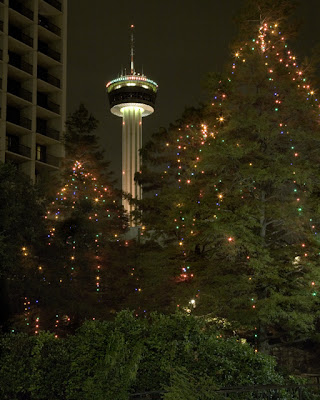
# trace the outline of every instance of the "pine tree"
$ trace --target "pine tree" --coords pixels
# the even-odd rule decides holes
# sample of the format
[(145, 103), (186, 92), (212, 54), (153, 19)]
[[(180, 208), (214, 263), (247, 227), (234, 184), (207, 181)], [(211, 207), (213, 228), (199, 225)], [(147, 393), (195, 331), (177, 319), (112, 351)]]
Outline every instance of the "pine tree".
[(125, 228), (125, 221), (122, 216), (121, 208), (114, 198), (111, 188), (103, 185), (90, 173), (86, 171), (80, 162), (76, 161), (69, 179), (53, 201), (47, 213), (47, 218), (51, 227), (48, 237), (48, 246), (44, 255), (41, 271), (47, 287), (46, 299), (57, 315), (67, 315), (77, 325), (81, 320), (91, 317), (106, 317), (117, 309), (117, 303), (121, 303), (121, 287), (119, 283), (123, 278), (123, 271), (119, 265), (123, 259), (120, 248), (123, 244), (119, 239)]
[[(163, 260), (153, 264), (154, 280), (164, 271), (167, 284), (167, 295), (172, 304), (181, 304), (190, 312), (195, 304), (195, 312), (228, 319), (249, 336), (251, 329), (261, 348), (269, 343), (300, 341), (315, 333), (318, 321), (319, 245), (317, 238), (319, 180), (317, 174), (319, 160), (319, 108), (317, 96), (307, 75), (313, 70), (311, 65), (300, 65), (288, 46), (282, 28), (293, 27), (289, 20), (293, 2), (281, 1), (271, 8), (269, 1), (249, 2), (242, 18), (243, 26), (230, 74), (225, 78), (213, 73), (208, 85), (212, 93), (211, 110), (203, 110), (200, 120), (195, 119), (192, 135), (190, 129), (192, 122), (163, 131), (143, 149), (144, 161), (142, 172), (138, 177), (144, 188), (144, 195), (149, 188), (153, 196), (145, 197), (141, 204), (143, 221), (161, 246)], [(176, 272), (181, 267), (180, 277)], [(195, 147), (192, 139), (197, 138)]]
[(94, 131), (98, 127), (98, 122), (81, 103), (77, 110), (68, 117), (66, 125), (67, 130), (65, 136), (66, 156), (61, 175), (61, 186), (47, 208), (46, 218), (48, 231), (44, 241), (40, 243), (37, 250), (36, 266), (39, 285), (31, 290), (25, 300), (27, 304), (24, 317), (30, 329), (36, 333), (44, 329), (52, 330), (58, 333), (72, 330), (87, 318), (109, 318), (117, 311), (121, 309), (126, 298), (134, 289), (131, 274), (131, 267), (128, 261), (128, 251), (122, 236), (126, 229), (127, 223), (121, 204), (121, 192), (115, 188), (101, 149)]
[(136, 177), (143, 188), (143, 198), (138, 204), (138, 210), (141, 211), (142, 236), (137, 259), (135, 274), (139, 279), (141, 292), (137, 299), (140, 308), (148, 311), (157, 310), (169, 312), (175, 311), (180, 305), (182, 299), (191, 298), (194, 292), (192, 282), (193, 274), (190, 269), (188, 255), (184, 246), (184, 242), (188, 233), (186, 229), (187, 220), (195, 218), (190, 213), (186, 215), (187, 209), (192, 213), (195, 195), (189, 187), (190, 179), (194, 176), (196, 168), (206, 137), (210, 134), (202, 123), (204, 116), (205, 109), (202, 105), (199, 109), (187, 109), (179, 120), (167, 129), (160, 129), (142, 149), (142, 170)]
[(89, 112), (85, 105), (81, 103), (78, 108), (73, 113), (68, 115), (65, 126), (66, 126), (66, 131), (64, 137), (65, 148), (66, 152), (65, 163), (65, 168), (68, 174), (72, 168), (75, 160), (85, 160), (85, 165), (88, 171), (90, 170), (96, 176), (103, 177), (108, 181), (104, 183), (113, 183), (112, 174), (109, 169), (109, 162), (104, 159), (104, 151), (101, 147), (98, 136), (94, 133), (99, 125), (99, 121), (95, 118), (93, 114)]
[(197, 217), (196, 225), (188, 243), (191, 252), (197, 245), (201, 250), (203, 257), (194, 263), (195, 275), (200, 290), (200, 299), (197, 309), (199, 313), (210, 312), (219, 317), (226, 317), (246, 328), (254, 331), (260, 345), (272, 342), (301, 340), (315, 332), (318, 319), (319, 257), (319, 243), (317, 239), (319, 179), (317, 173), (319, 166), (319, 108), (317, 96), (305, 72), (309, 68), (300, 64), (288, 46), (282, 30), (286, 16), (279, 13), (288, 2), (280, 2), (276, 12), (277, 19), (273, 18), (269, 2), (251, 2), (250, 12), (261, 18), (260, 24), (257, 28), (253, 22), (241, 35), (247, 39), (234, 53), (234, 61), (229, 78), (210, 84), (217, 90), (213, 107), (219, 110), (221, 126), (216, 136), (207, 141), (200, 165), (205, 173), (199, 175), (190, 183), (199, 189), (199, 208), (193, 212)]

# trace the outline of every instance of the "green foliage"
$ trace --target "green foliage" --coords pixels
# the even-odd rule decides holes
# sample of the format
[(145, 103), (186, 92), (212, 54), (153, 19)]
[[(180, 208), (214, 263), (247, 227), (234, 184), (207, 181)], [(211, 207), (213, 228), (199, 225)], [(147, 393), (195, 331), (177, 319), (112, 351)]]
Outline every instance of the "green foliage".
[(56, 339), (53, 334), (45, 333), (41, 333), (37, 338), (33, 338), (34, 344), (31, 355), (31, 370), (32, 377), (29, 389), (32, 394), (32, 399), (39, 400), (45, 399), (52, 400), (64, 399), (67, 381), (70, 375), (70, 354), (68, 348), (65, 343)]
[(12, 278), (17, 274), (21, 273), (21, 247), (34, 245), (42, 232), (43, 224), (41, 222), (41, 218), (43, 211), (43, 204), (41, 204), (36, 191), (27, 177), (17, 170), (16, 167), (10, 164), (0, 164), (0, 278)]
[[(0, 163), (0, 325), (7, 326), (8, 322), (13, 316), (21, 311), (23, 304), (22, 299), (29, 287), (34, 287), (35, 280), (32, 272), (34, 264), (34, 260), (30, 256), (31, 251), (42, 238), (45, 231), (43, 217), (44, 207), (37, 191), (30, 181), (28, 177), (19, 172), (16, 167), (10, 164), (4, 164)], [(22, 251), (23, 247), (28, 250)], [(27, 258), (24, 254), (28, 254)]]
[(126, 229), (127, 222), (121, 203), (121, 193), (114, 188), (108, 168), (108, 163), (104, 161), (101, 147), (94, 132), (99, 123), (81, 103), (79, 108), (67, 117), (65, 137), (66, 157), (61, 173), (62, 184), (48, 204), (46, 215), (46, 235), (37, 247), (36, 253), (38, 264), (32, 271), (38, 280), (38, 285), (27, 290), (27, 295), (31, 305), (27, 316), (23, 320), (25, 329), (33, 325), (34, 313), (40, 315), (41, 329), (46, 329), (61, 334), (74, 331), (85, 319), (98, 318), (112, 318), (115, 312), (120, 310), (126, 297), (134, 290), (124, 241), (119, 239)]
[[(197, 217), (194, 230), (198, 233), (188, 241), (191, 248), (197, 242), (206, 248), (205, 263), (200, 261), (194, 264), (195, 275), (202, 294), (197, 312), (202, 313), (209, 310), (219, 316), (238, 321), (245, 326), (258, 327), (258, 339), (262, 347), (269, 338), (281, 341), (293, 341), (307, 336), (314, 332), (318, 319), (316, 289), (312, 295), (312, 283), (320, 278), (318, 268), (319, 243), (315, 234), (319, 218), (318, 207), (315, 201), (319, 192), (319, 181), (315, 174), (315, 165), (320, 161), (314, 152), (319, 146), (319, 136), (317, 105), (301, 87), (307, 78), (301, 79), (301, 85), (291, 78), (290, 71), (277, 58), (287, 58), (287, 45), (272, 36), (276, 27), (266, 13), (261, 16), (272, 32), (265, 33), (264, 41), (272, 44), (263, 51), (257, 43), (243, 45), (235, 56), (233, 78), (212, 83), (211, 87), (215, 88), (218, 108), (225, 119), (216, 137), (208, 140), (203, 152), (200, 167), (206, 174), (196, 176), (194, 185), (202, 191), (201, 204), (194, 212)], [(245, 31), (249, 42), (249, 32)]]
[(163, 399), (166, 400), (210, 400), (212, 399), (217, 400), (218, 394), (213, 391), (218, 390), (214, 382), (214, 379), (205, 375), (206, 376), (200, 376), (196, 378), (190, 373), (188, 372), (186, 368), (182, 367), (183, 368), (173, 368), (173, 371), (170, 376), (170, 385), (165, 386), (165, 393)]
[(39, 400), (45, 399), (52, 400), (65, 399), (65, 385), (68, 379), (70, 367), (68, 344), (58, 340), (51, 334), (42, 333), (37, 337), (31, 337), (24, 334), (14, 334), (1, 337), (0, 352), (1, 356), (0, 367), (0, 391), (1, 399), (15, 400), (26, 399)]
[(93, 398), (99, 400), (111, 399), (118, 400), (127, 400), (131, 393), (150, 391), (166, 391), (164, 399), (216, 399), (214, 390), (228, 386), (242, 386), (283, 383), (284, 379), (276, 370), (275, 360), (270, 357), (255, 353), (248, 344), (242, 344), (235, 338), (225, 339), (217, 330), (216, 326), (201, 319), (181, 314), (168, 315), (153, 314), (150, 319), (137, 319), (131, 312), (125, 311), (118, 314), (113, 322), (87, 321), (75, 334), (64, 339), (57, 339), (52, 334), (42, 333), (37, 336), (29, 336), (22, 334), (14, 334), (1, 337), (0, 346), (0, 389), (1, 399), (16, 400), (24, 399), (33, 400), (47, 399), (86, 400)]
[[(123, 320), (123, 315), (119, 314), (114, 323), (110, 323), (88, 322), (80, 329), (72, 340), (72, 353), (71, 378), (69, 382), (67, 398), (71, 400), (76, 399), (91, 399), (93, 395), (98, 400), (107, 398), (120, 400), (124, 400), (128, 398), (128, 391), (135, 378), (141, 356), (141, 341), (139, 342), (138, 337), (134, 331), (136, 323), (132, 323), (132, 317), (128, 315), (125, 326), (126, 332), (130, 334), (126, 335), (122, 332)], [(132, 335), (135, 340), (131, 340), (128, 336)]]
[(16, 334), (12, 335), (6, 335), (1, 337), (0, 346), (0, 398), (6, 400), (19, 400), (23, 398), (27, 399), (30, 398), (30, 392), (29, 388), (32, 383), (32, 349), (35, 342), (35, 338), (28, 337), (26, 334)]
[[(289, 1), (250, 0), (240, 16), (242, 23), (238, 46), (234, 52), (232, 68), (225, 74), (211, 74), (208, 85), (211, 97), (209, 106), (181, 120), (181, 124), (155, 136), (142, 152), (144, 163), (139, 179), (145, 189), (150, 189), (151, 195), (140, 202), (147, 233), (161, 245), (164, 258), (156, 267), (164, 270), (168, 288), (174, 282), (166, 310), (174, 304), (189, 308), (190, 298), (196, 299), (196, 307), (193, 312), (200, 316), (208, 314), (227, 319), (248, 332), (248, 337), (254, 330), (256, 345), (266, 350), (268, 343), (292, 342), (305, 339), (316, 332), (319, 319), (318, 283), (320, 279), (319, 264), (320, 245), (317, 234), (320, 219), (318, 202), (320, 189), (317, 173), (319, 166), (319, 122), (318, 103), (300, 62), (294, 58), (283, 37), (287, 38), (287, 28), (290, 24), (294, 5)], [(142, 288), (147, 287), (149, 278), (148, 267), (143, 263), (140, 269)]]
[[(43, 265), (38, 277), (43, 279), (41, 286), (45, 300), (40, 305), (42, 312), (42, 322), (46, 328), (52, 330), (56, 314), (72, 322), (64, 328), (73, 329), (87, 318), (108, 318), (109, 314), (115, 310), (119, 310), (122, 299), (126, 296), (130, 286), (130, 269), (126, 264), (126, 254), (123, 241), (117, 238), (125, 229), (125, 219), (122, 213), (122, 209), (110, 186), (103, 185), (88, 171), (79, 162), (75, 164), (64, 186), (58, 193), (55, 201), (51, 203), (47, 212), (48, 230), (49, 236), (40, 256)], [(51, 317), (51, 321), (44, 322), (47, 315)], [(121, 283), (122, 287), (116, 287)], [(115, 288), (119, 289), (118, 293)]]
[[(200, 378), (205, 382), (203, 395), (214, 387), (216, 388), (228, 386), (243, 386), (255, 384), (281, 383), (283, 378), (275, 372), (275, 360), (260, 354), (255, 354), (252, 348), (246, 344), (242, 344), (236, 339), (225, 339), (220, 336), (215, 325), (209, 325), (203, 320), (190, 316), (186, 316), (181, 313), (167, 316), (159, 314), (152, 314), (145, 334), (143, 355), (139, 366), (137, 378), (134, 386), (137, 393), (146, 390), (158, 390), (164, 386), (168, 387), (168, 381), (173, 384), (172, 392), (181, 380), (177, 376), (181, 370), (192, 376), (191, 382), (198, 382)], [(195, 385), (194, 390), (199, 386)]]
[[(187, 109), (179, 120), (167, 130), (162, 129), (153, 135), (152, 139), (142, 150), (142, 174), (137, 174), (136, 178), (143, 187), (144, 193), (143, 199), (137, 203), (137, 207), (141, 212), (141, 224), (145, 227), (142, 245), (139, 249), (139, 257), (136, 264), (136, 272), (142, 289), (138, 305), (149, 312), (156, 310), (162, 312), (174, 312), (181, 301), (194, 296), (195, 289), (192, 284), (191, 271), (185, 272), (188, 267), (189, 258), (184, 248), (178, 244), (187, 237), (190, 231), (184, 221), (193, 218), (193, 206), (195, 193), (189, 190), (187, 182), (201, 152), (204, 142), (204, 133), (201, 126), (206, 110), (203, 106), (198, 109)], [(183, 215), (185, 210), (189, 210), (189, 216)], [(156, 291), (157, 295), (153, 295)]]
[(100, 122), (89, 111), (82, 102), (77, 109), (72, 113), (68, 115), (65, 125), (66, 127), (64, 138), (66, 153), (66, 157), (64, 165), (68, 175), (68, 171), (72, 167), (75, 161), (79, 161), (85, 164), (85, 168), (93, 173), (98, 177), (103, 178), (105, 184), (114, 183), (112, 179), (112, 175), (108, 169), (110, 163), (104, 160), (104, 151), (99, 143), (99, 138), (95, 133), (95, 132)]

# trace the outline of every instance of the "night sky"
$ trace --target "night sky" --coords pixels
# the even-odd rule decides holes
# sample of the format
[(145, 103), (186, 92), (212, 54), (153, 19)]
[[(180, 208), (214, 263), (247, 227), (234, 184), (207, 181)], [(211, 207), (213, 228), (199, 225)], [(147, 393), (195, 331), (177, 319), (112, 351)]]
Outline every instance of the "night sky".
[[(130, 39), (129, 26), (135, 24), (135, 70), (140, 73), (142, 69), (145, 75), (158, 83), (159, 87), (155, 113), (143, 119), (143, 143), (161, 126), (166, 127), (180, 117), (186, 106), (196, 106), (205, 95), (202, 85), (207, 73), (214, 71), (221, 71), (226, 64), (230, 53), (229, 46), (236, 32), (232, 19), (243, 3), (243, 0), (162, 0), (136, 1), (86, 0), (68, 0), (68, 52), (67, 75), (67, 113), (73, 112), (82, 101), (100, 122), (98, 133), (105, 151), (105, 158), (111, 161), (111, 167), (117, 179), (121, 179), (121, 119), (110, 113), (105, 86), (108, 81), (117, 77), (123, 67), (129, 71), (130, 51)], [(296, 54), (303, 57), (311, 53), (311, 49), (320, 39), (320, 27), (319, 23), (320, 11), (319, 0), (303, 0), (298, 12), (303, 23), (296, 47)]]

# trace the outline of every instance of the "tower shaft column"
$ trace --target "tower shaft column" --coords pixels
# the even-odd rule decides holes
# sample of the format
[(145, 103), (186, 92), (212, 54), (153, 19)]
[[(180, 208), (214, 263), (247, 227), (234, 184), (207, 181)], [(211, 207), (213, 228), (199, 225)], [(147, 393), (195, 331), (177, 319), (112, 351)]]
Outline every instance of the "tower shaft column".
[[(128, 106), (123, 109), (122, 113), (123, 117), (122, 138), (122, 191), (131, 194), (133, 198), (142, 199), (142, 192), (141, 188), (134, 180), (134, 176), (136, 172), (140, 171), (140, 156), (139, 151), (142, 146), (142, 109), (138, 107)], [(130, 213), (134, 210), (134, 207), (130, 205), (128, 200), (123, 199), (123, 205), (126, 211)]]

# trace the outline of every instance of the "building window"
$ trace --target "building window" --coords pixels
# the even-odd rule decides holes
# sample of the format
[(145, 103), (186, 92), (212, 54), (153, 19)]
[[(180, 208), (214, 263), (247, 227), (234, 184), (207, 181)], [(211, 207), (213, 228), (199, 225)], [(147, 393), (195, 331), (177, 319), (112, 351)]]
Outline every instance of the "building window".
[(36, 159), (37, 161), (46, 162), (46, 146), (41, 145), (37, 144), (36, 147)]

